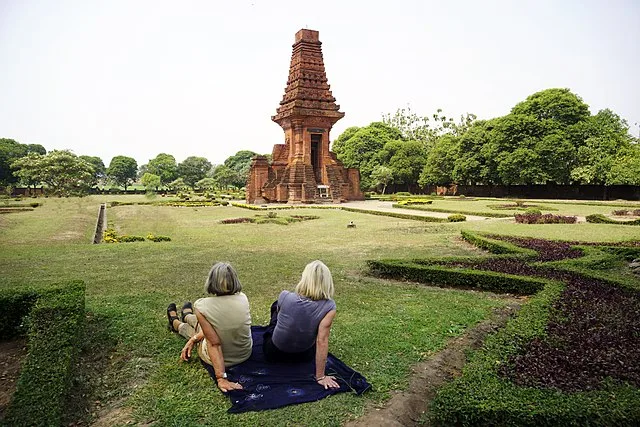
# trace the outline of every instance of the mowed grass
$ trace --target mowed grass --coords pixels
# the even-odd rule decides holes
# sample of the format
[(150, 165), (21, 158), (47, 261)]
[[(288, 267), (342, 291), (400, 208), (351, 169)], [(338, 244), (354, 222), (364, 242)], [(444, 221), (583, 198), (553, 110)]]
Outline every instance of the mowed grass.
[[(85, 343), (85, 366), (80, 368), (77, 382), (88, 390), (84, 398), (91, 402), (99, 400), (106, 410), (93, 407), (94, 417), (109, 420), (109, 424), (150, 423), (157, 425), (338, 425), (363, 413), (366, 405), (384, 400), (392, 390), (406, 388), (410, 367), (441, 349), (447, 341), (488, 316), (492, 308), (502, 305), (503, 299), (486, 293), (442, 289), (373, 279), (365, 275), (365, 259), (481, 254), (459, 239), (460, 228), (498, 233), (571, 240), (610, 241), (640, 238), (640, 227), (587, 224), (565, 225), (521, 225), (498, 219), (456, 224), (426, 223), (329, 209), (279, 210), (277, 215), (310, 214), (321, 218), (285, 226), (274, 224), (220, 224), (219, 219), (254, 216), (257, 212), (233, 207), (181, 208), (150, 206), (120, 206), (107, 209), (107, 221), (123, 234), (144, 236), (149, 233), (171, 236), (172, 241), (90, 245), (100, 202), (115, 200), (124, 201), (147, 200), (144, 196), (94, 196), (81, 199), (41, 199), (45, 204), (33, 211), (0, 216), (0, 288), (52, 283), (70, 279), (83, 279), (87, 285), (88, 328)], [(266, 324), (269, 306), (282, 289), (292, 289), (307, 262), (320, 258), (331, 268), (334, 277), (338, 312), (332, 331), (329, 350), (366, 376), (375, 389), (361, 398), (345, 393), (318, 402), (257, 413), (226, 415), (229, 401), (219, 393), (199, 362), (179, 363), (178, 356), (184, 341), (167, 330), (165, 310), (168, 302), (192, 301), (203, 295), (203, 281), (213, 261), (229, 260), (237, 269), (252, 308), (253, 324)], [(350, 220), (357, 224), (355, 229), (345, 227)]]

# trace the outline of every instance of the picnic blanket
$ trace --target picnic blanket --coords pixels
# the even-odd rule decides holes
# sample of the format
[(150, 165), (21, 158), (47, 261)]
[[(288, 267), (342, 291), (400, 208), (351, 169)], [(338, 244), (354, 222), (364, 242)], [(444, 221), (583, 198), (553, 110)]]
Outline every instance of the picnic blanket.
[[(363, 393), (371, 387), (363, 376), (346, 365), (335, 356), (329, 353), (326, 366), (326, 374), (335, 376), (337, 381), (340, 385), (340, 389), (325, 389), (316, 382), (313, 376), (315, 372), (315, 361), (299, 363), (270, 363), (265, 361), (263, 350), (263, 336), (266, 326), (252, 326), (253, 349), (251, 357), (246, 361), (238, 365), (226, 369), (229, 381), (241, 383), (244, 390), (234, 390), (226, 393), (231, 400), (232, 406), (227, 412), (232, 413), (237, 413), (277, 408), (289, 405), (315, 401), (334, 394), (351, 391), (359, 395)], [(203, 363), (215, 383), (215, 373), (212, 365)]]

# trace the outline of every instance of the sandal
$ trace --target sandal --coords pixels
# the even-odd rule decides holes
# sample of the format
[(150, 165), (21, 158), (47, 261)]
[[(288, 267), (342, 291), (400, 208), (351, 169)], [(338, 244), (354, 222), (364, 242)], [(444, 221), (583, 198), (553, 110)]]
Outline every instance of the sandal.
[[(183, 306), (182, 307), (182, 311), (181, 318), (182, 322), (185, 322), (185, 318), (187, 315), (194, 314), (193, 307), (191, 302), (185, 302)], [(185, 310), (190, 310), (190, 311), (185, 313)]]
[(172, 303), (168, 305), (167, 309), (168, 325), (168, 329), (173, 332), (178, 333), (178, 332), (173, 326), (173, 321), (175, 320), (179, 320), (179, 317), (176, 315), (172, 315), (169, 313), (174, 312), (177, 314), (177, 308), (175, 304), (176, 303)]

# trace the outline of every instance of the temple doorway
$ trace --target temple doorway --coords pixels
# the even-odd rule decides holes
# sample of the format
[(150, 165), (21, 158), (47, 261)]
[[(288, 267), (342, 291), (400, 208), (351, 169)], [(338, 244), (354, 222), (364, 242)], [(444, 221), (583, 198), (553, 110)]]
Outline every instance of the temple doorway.
[(320, 184), (322, 181), (322, 174), (320, 162), (322, 142), (322, 134), (311, 134), (311, 162), (316, 180)]

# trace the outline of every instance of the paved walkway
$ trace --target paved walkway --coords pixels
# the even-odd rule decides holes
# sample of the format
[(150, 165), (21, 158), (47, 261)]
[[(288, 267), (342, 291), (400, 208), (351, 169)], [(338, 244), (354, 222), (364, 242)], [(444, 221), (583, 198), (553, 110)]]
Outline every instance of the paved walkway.
[[(411, 209), (393, 208), (392, 205), (397, 202), (373, 200), (366, 200), (364, 201), (351, 201), (342, 203), (338, 206), (346, 207), (356, 209), (371, 210), (385, 212), (390, 212), (407, 214), (419, 216), (423, 216), (441, 218), (446, 218), (454, 213), (453, 212), (449, 213), (425, 211)], [(467, 221), (475, 221), (491, 219), (495, 220), (499, 220), (503, 218), (492, 218), (465, 214)]]

